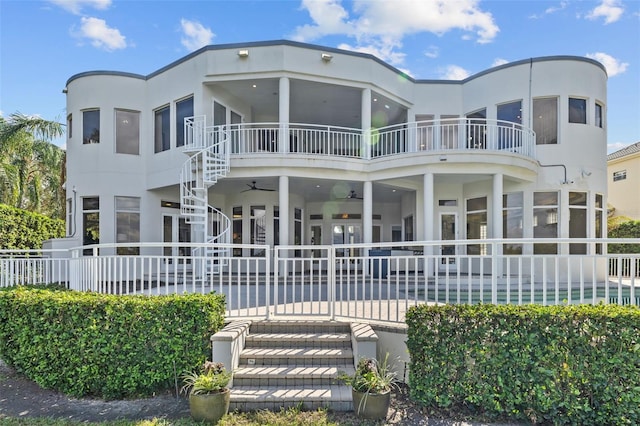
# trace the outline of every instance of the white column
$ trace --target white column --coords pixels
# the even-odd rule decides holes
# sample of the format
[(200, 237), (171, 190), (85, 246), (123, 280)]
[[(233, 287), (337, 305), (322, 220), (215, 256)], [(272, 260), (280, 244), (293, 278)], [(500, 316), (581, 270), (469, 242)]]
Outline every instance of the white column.
[(371, 89), (363, 89), (361, 101), (361, 117), (362, 139), (361, 145), (362, 149), (362, 156), (367, 159), (371, 158)]
[(279, 176), (279, 187), (278, 191), (279, 195), (279, 223), (280, 245), (290, 245), (289, 234), (290, 227), (289, 214), (290, 209), (289, 206), (289, 180), (288, 176)]
[(499, 239), (503, 238), (503, 174), (499, 173), (493, 175), (493, 203), (492, 207), (493, 213), (492, 217), (493, 227), (493, 233), (492, 231), (493, 238)]
[(372, 243), (373, 221), (372, 217), (373, 213), (373, 204), (372, 181), (365, 181), (363, 187), (363, 243)]
[(285, 153), (289, 151), (289, 139), (288, 132), (289, 134), (290, 104), (290, 82), (288, 77), (281, 77), (279, 80), (279, 134), (279, 145), (278, 149), (280, 153)]
[[(423, 192), (422, 196), (423, 204), (423, 240), (430, 241), (435, 239), (434, 230), (435, 198), (434, 191), (434, 177), (433, 173), (425, 173), (423, 176)], [(426, 265), (424, 265), (424, 269), (427, 276), (433, 276), (437, 270), (434, 262), (426, 261)], [(424, 255), (429, 256), (434, 254), (434, 246), (429, 245), (423, 248)]]

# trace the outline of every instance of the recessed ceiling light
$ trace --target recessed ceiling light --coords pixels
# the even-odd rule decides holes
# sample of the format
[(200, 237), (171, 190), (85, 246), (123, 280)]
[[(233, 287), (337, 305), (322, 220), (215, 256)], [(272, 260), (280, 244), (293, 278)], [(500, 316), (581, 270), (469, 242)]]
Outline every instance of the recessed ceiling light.
[(252, 87), (255, 88), (258, 86), (255, 84), (253, 84)]

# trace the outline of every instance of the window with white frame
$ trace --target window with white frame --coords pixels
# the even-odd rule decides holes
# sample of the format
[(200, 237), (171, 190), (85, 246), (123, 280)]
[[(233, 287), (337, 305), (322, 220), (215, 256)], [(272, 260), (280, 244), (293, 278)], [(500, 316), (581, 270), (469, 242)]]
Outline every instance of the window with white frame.
[(185, 142), (184, 134), (185, 132), (184, 119), (188, 117), (192, 117), (194, 114), (194, 102), (193, 97), (189, 97), (182, 100), (176, 102), (176, 147), (184, 146)]
[[(487, 196), (466, 199), (466, 225), (467, 233), (466, 238), (480, 240), (487, 239)], [(487, 244), (469, 244), (467, 247), (467, 254), (474, 255), (487, 255)]]
[[(88, 245), (99, 244), (100, 240), (100, 210), (99, 197), (82, 197), (82, 203), (83, 221), (82, 225), (83, 235), (82, 237), (83, 245)], [(92, 255), (92, 249), (85, 249), (82, 254), (88, 255)]]
[[(235, 244), (242, 244), (243, 240), (243, 227), (242, 206), (233, 207), (232, 224), (233, 233), (232, 234), (232, 242)], [(239, 257), (242, 256), (242, 248), (233, 248), (233, 256)]]
[[(251, 244), (255, 244), (264, 245), (266, 242), (266, 207), (262, 205), (250, 207), (250, 232)], [(265, 255), (265, 250), (261, 248), (259, 249), (253, 248), (250, 255), (260, 257)]]
[(96, 144), (100, 142), (100, 110), (98, 109), (89, 110), (83, 111), (82, 121), (83, 133), (83, 144)]
[(413, 241), (414, 239), (414, 224), (413, 215), (408, 215), (410, 216), (405, 217), (403, 221), (404, 223), (404, 237), (403, 241)]
[(73, 199), (69, 197), (66, 201), (66, 218), (67, 232), (67, 236), (72, 236), (74, 232), (73, 225), (73, 221), (74, 217), (73, 212)]
[(536, 145), (554, 144), (558, 143), (558, 97), (549, 97), (547, 98), (541, 98), (533, 99), (532, 113), (533, 121), (533, 129), (536, 135)]
[[(135, 197), (115, 196), (116, 223), (116, 243), (136, 243), (140, 242), (140, 197)], [(116, 252), (120, 255), (139, 255), (139, 246), (132, 246), (130, 247), (118, 247)]]
[[(514, 193), (508, 193), (503, 195), (503, 238), (508, 239), (523, 238), (523, 192), (516, 192)], [(522, 254), (522, 244), (506, 243), (503, 247), (503, 254), (509, 254), (518, 255)]]
[[(558, 226), (559, 196), (557, 191), (550, 191), (548, 192), (534, 192), (533, 213), (533, 238), (558, 238)], [(534, 246), (534, 254), (557, 254), (557, 243), (536, 243)]]
[[(294, 208), (294, 245), (301, 245), (303, 240), (302, 225), (302, 218), (303, 216), (302, 209), (298, 208)], [(295, 250), (294, 255), (296, 257), (301, 257), (302, 255), (301, 250)]]
[(139, 155), (140, 127), (140, 113), (136, 111), (116, 110), (115, 112), (116, 126), (116, 153), (124, 154)]
[(154, 152), (157, 153), (169, 150), (170, 148), (170, 106), (166, 106), (159, 109), (154, 112)]
[(586, 124), (587, 122), (586, 99), (574, 98), (569, 98), (568, 102), (569, 110), (569, 123), (573, 123)]
[[(587, 192), (575, 192), (571, 191), (569, 194), (569, 237), (580, 239), (587, 238), (588, 218), (588, 214)], [(587, 244), (583, 243), (571, 243), (569, 247), (570, 254), (587, 254)]]
[(627, 171), (625, 170), (620, 170), (622, 171), (617, 171), (613, 173), (613, 180), (614, 182), (624, 180), (626, 180), (627, 175)]
[(595, 125), (598, 127), (602, 128), (604, 127), (603, 106), (602, 104), (596, 102), (595, 107)]
[[(595, 194), (595, 211), (594, 209), (595, 216), (595, 234), (594, 238), (603, 238), (603, 225), (605, 222), (605, 213), (602, 194)], [(595, 249), (597, 254), (602, 254), (602, 244), (596, 244)]]
[(72, 114), (68, 114), (67, 119), (67, 138), (70, 139), (72, 138), (72, 134), (73, 124)]

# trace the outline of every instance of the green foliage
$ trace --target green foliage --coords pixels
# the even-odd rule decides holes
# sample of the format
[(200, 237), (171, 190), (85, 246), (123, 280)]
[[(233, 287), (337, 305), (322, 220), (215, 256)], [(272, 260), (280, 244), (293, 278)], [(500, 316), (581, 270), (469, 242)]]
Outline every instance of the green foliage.
[[(640, 221), (627, 221), (620, 224), (608, 231), (608, 238), (627, 238), (640, 239)], [(640, 244), (608, 244), (608, 253), (640, 253)]]
[(212, 394), (219, 393), (226, 389), (233, 373), (226, 371), (222, 363), (215, 363), (207, 360), (197, 371), (186, 372), (182, 376), (184, 384), (180, 392), (190, 395)]
[(0, 204), (0, 249), (41, 249), (43, 240), (63, 237), (65, 233), (65, 226), (63, 221), (58, 219), (54, 219), (38, 214)]
[(640, 424), (640, 308), (613, 305), (584, 306), (517, 306), (471, 305), (427, 306), (412, 307), (407, 314), (408, 334), (407, 344), (411, 357), (410, 386), (412, 398), (428, 407), (495, 417), (508, 417), (540, 423), (594, 425), (609, 424)]
[(121, 296), (15, 287), (0, 292), (0, 357), (44, 388), (54, 389), (73, 396), (95, 396), (109, 399), (148, 396), (156, 391), (173, 387), (177, 372), (191, 369), (203, 363), (210, 352), (210, 335), (223, 327), (225, 306), (224, 295), (215, 295)]

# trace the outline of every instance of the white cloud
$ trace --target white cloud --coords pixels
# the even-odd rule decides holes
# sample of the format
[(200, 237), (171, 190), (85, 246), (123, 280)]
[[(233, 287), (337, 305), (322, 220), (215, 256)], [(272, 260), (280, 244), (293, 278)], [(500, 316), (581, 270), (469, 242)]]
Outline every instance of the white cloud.
[(502, 65), (509, 63), (509, 61), (505, 59), (501, 58), (495, 58), (491, 66), (494, 67)]
[(482, 44), (492, 42), (499, 31), (491, 13), (481, 10), (478, 6), (479, 0), (459, 0), (455, 1), (439, 0), (403, 0), (385, 1), (353, 0), (352, 17), (339, 0), (302, 0), (301, 8), (308, 11), (313, 23), (298, 27), (291, 36), (295, 40), (307, 42), (328, 35), (345, 35), (356, 40), (355, 46), (351, 50), (378, 52), (376, 55), (398, 66), (405, 56), (396, 52), (402, 47), (402, 41), (405, 36), (427, 32), (440, 36), (452, 30), (464, 31), (463, 38), (475, 38), (477, 42)]
[(611, 143), (607, 144), (607, 154), (609, 154), (615, 152), (624, 148), (630, 145), (630, 143), (617, 142), (615, 143)]
[(592, 53), (586, 54), (586, 57), (596, 60), (603, 64), (607, 71), (608, 76), (611, 77), (625, 72), (629, 64), (622, 62), (615, 58), (605, 53), (599, 52)]
[(548, 8), (545, 10), (545, 14), (552, 14), (559, 11), (563, 10), (567, 7), (568, 3), (567, 1), (561, 1), (559, 5), (557, 6), (552, 6)]
[(394, 47), (401, 47), (391, 43), (380, 43), (372, 42), (372, 44), (365, 46), (353, 46), (343, 43), (338, 46), (339, 49), (349, 50), (357, 52), (370, 54), (379, 58), (393, 65), (403, 64), (406, 54), (394, 51)]
[(619, 20), (624, 10), (619, 0), (602, 0), (602, 3), (589, 12), (586, 16), (586, 18), (591, 20), (595, 20), (601, 17), (605, 19), (605, 24), (609, 24), (615, 22)]
[(111, 4), (113, 0), (50, 0), (50, 2), (74, 14), (80, 14), (84, 7), (88, 7), (93, 8), (99, 10), (106, 10)]
[(183, 18), (181, 21), (181, 26), (183, 33), (181, 40), (182, 45), (190, 51), (194, 51), (202, 47), (210, 44), (215, 36), (215, 35), (209, 28), (205, 28), (202, 24), (196, 21), (191, 21)]
[(118, 29), (111, 28), (107, 25), (105, 20), (91, 17), (83, 17), (81, 20), (81, 24), (80, 31), (78, 35), (80, 37), (89, 39), (92, 45), (97, 48), (103, 49), (107, 51), (111, 51), (119, 49), (123, 49), (127, 47), (126, 38), (122, 35)]
[(449, 80), (462, 80), (466, 78), (470, 75), (470, 72), (459, 66), (455, 65), (449, 65), (441, 74), (441, 78)]
[(439, 55), (439, 49), (437, 46), (433, 46), (433, 44), (431, 47), (430, 45), (424, 53), (425, 56), (433, 59), (438, 57)]

